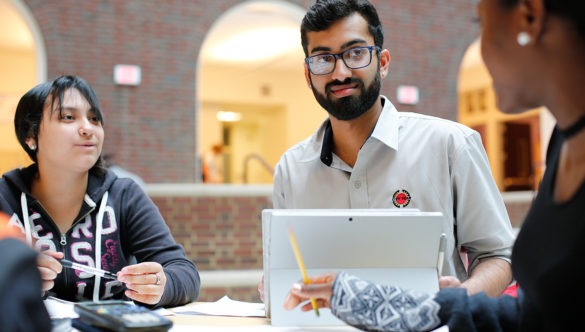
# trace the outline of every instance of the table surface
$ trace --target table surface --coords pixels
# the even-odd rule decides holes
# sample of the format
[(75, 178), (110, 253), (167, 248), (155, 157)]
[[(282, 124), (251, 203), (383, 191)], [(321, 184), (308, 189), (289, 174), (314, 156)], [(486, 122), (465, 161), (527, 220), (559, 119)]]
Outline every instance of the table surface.
[(235, 331), (241, 332), (250, 331), (271, 331), (302, 331), (307, 332), (312, 331), (316, 332), (325, 331), (359, 331), (351, 326), (312, 327), (297, 327), (293, 326), (289, 327), (276, 326), (272, 326), (269, 319), (256, 317), (235, 317), (217, 316), (189, 315), (179, 314), (172, 316), (167, 316), (172, 320), (174, 324), (171, 332), (189, 331), (193, 331), (194, 327), (203, 331), (224, 331), (228, 332)]
[[(172, 320), (174, 324), (171, 331), (193, 331), (193, 327), (204, 328), (205, 331), (297, 331), (359, 331), (351, 326), (328, 326), (318, 327), (296, 326), (285, 327), (281, 326), (272, 326), (270, 320), (265, 317), (246, 317), (224, 316), (204, 315), (176, 313), (167, 317)], [(196, 306), (204, 303), (198, 302), (186, 304), (186, 307)], [(172, 307), (169, 311), (173, 311)]]
[[(163, 314), (174, 322), (170, 332), (193, 331), (238, 332), (245, 332), (249, 331), (260, 332), (264, 331), (271, 332), (294, 332), (298, 331), (309, 332), (338, 331), (360, 331), (357, 329), (346, 325), (336, 326), (272, 326), (269, 318), (263, 317), (251, 317), (229, 316), (198, 314), (196, 310), (187, 310), (183, 312), (177, 312), (173, 310), (181, 308), (191, 309), (191, 307), (210, 303), (200, 302), (194, 302), (178, 308), (163, 309), (159, 314)], [(55, 323), (56, 322), (67, 320), (67, 326), (60, 324), (60, 329), (54, 329), (54, 331), (77, 331), (70, 328), (70, 319), (74, 317), (73, 302), (66, 301), (55, 299), (44, 300)], [(448, 331), (447, 327), (443, 327), (436, 330), (441, 332)]]
[[(268, 331), (266, 332), (294, 332), (298, 331), (309, 332), (340, 331), (359, 331), (358, 329), (348, 326), (314, 327), (292, 327), (272, 326), (269, 319), (265, 318), (251, 317), (237, 317), (215, 316), (191, 315), (181, 315), (169, 316), (174, 324), (171, 332), (193, 331), (195, 326), (197, 330), (203, 331), (228, 332), (236, 331), (241, 332), (253, 331), (256, 332)], [(449, 332), (448, 326), (441, 326), (432, 332)]]

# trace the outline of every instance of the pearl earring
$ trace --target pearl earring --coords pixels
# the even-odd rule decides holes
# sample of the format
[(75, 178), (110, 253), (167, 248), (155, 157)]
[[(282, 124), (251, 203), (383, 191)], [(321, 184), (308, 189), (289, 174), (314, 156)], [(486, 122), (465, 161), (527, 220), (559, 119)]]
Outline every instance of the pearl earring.
[(531, 43), (531, 36), (526, 32), (520, 32), (517, 36), (517, 43), (521, 46), (525, 46)]
[(36, 150), (36, 145), (35, 144), (31, 144), (30, 148), (32, 151)]

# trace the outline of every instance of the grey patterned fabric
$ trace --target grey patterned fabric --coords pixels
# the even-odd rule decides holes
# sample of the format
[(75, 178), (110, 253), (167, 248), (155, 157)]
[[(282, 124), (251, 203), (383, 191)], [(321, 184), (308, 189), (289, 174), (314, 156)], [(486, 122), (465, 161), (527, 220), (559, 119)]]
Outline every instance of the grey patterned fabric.
[(384, 286), (360, 279), (345, 273), (340, 273), (333, 284), (333, 294), (331, 300), (331, 310), (334, 315), (348, 324), (364, 330), (373, 331), (428, 331), (438, 326), (440, 322), (438, 314), (440, 307), (438, 303), (433, 300), (433, 295), (414, 291), (404, 290), (396, 287)]

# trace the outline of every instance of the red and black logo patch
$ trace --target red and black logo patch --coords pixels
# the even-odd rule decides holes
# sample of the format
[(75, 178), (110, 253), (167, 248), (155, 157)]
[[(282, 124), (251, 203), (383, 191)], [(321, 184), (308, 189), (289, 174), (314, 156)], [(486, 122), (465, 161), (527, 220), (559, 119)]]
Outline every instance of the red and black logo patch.
[(404, 208), (409, 205), (409, 204), (411, 200), (411, 196), (409, 192), (403, 189), (399, 189), (401, 190), (398, 190), (393, 194), (392, 201), (394, 205), (395, 206), (399, 208)]

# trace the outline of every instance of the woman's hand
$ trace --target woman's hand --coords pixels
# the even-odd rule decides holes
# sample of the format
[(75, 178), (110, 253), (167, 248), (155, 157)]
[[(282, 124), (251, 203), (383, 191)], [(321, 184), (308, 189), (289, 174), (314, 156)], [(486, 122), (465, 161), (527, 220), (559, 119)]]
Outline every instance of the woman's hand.
[(50, 250), (47, 250), (40, 253), (37, 258), (37, 265), (40, 272), (41, 277), (42, 281), (42, 291), (44, 292), (48, 291), (54, 287), (54, 281), (58, 274), (62, 271), (63, 267), (59, 261), (61, 259), (64, 257), (64, 253)]
[(451, 276), (443, 276), (439, 278), (439, 286), (441, 289), (446, 288), (453, 288), (462, 287), (462, 283), (460, 282), (458, 278)]
[(144, 262), (137, 264), (127, 266), (117, 273), (118, 281), (124, 282), (128, 290), (124, 291), (126, 296), (135, 301), (147, 304), (153, 305), (158, 303), (163, 295), (167, 279), (162, 266), (158, 263), (154, 262)]
[(310, 278), (308, 284), (301, 282), (294, 284), (285, 299), (284, 308), (288, 310), (291, 310), (307, 300), (308, 302), (301, 306), (301, 311), (308, 311), (313, 310), (311, 302), (309, 300), (313, 297), (315, 299), (319, 308), (326, 308), (330, 307), (330, 301), (332, 294), (333, 283), (337, 275), (332, 273)]

